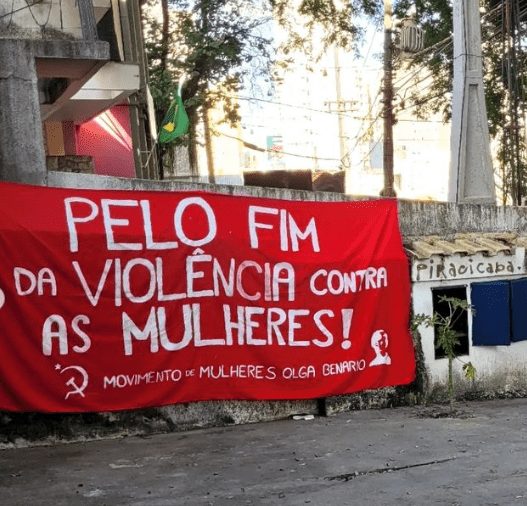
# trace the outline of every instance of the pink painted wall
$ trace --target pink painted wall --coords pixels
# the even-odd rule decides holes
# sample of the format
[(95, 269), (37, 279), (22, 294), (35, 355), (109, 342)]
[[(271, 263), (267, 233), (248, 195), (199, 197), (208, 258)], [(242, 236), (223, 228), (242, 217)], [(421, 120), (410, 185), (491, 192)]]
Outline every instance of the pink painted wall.
[(89, 121), (76, 127), (76, 155), (88, 155), (93, 157), (96, 174), (123, 177), (136, 177), (131, 134), (131, 130), (128, 106), (115, 106)]

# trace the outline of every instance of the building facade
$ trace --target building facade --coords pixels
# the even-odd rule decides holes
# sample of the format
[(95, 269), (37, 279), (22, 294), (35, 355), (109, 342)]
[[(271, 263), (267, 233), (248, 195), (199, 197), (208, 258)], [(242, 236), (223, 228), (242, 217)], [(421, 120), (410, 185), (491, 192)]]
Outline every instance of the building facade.
[(155, 123), (150, 113), (148, 89), (146, 85), (147, 69), (143, 48), (139, 3), (126, 0), (47, 0), (37, 1), (15, 0), (0, 3), (0, 179), (42, 184), (49, 169), (128, 177), (156, 178), (155, 157), (148, 157), (155, 135)]

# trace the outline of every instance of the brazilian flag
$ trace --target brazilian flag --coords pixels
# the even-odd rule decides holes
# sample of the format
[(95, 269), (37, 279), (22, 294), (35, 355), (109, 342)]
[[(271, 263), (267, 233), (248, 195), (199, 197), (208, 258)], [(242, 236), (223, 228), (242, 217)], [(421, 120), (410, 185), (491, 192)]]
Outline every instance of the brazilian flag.
[(178, 89), (176, 97), (171, 104), (167, 113), (162, 123), (159, 134), (158, 141), (160, 143), (167, 143), (172, 141), (183, 135), (188, 131), (189, 123), (189, 119), (184, 107), (180, 91), (180, 89)]

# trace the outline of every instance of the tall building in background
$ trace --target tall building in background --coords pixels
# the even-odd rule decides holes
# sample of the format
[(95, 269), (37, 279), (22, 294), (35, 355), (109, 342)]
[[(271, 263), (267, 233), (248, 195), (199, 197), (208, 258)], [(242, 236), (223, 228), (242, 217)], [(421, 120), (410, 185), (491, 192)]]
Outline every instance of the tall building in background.
[[(376, 42), (374, 30), (370, 30), (362, 56), (334, 47), (322, 50), (322, 34), (315, 31), (309, 35), (308, 42), (317, 58), (298, 52), (289, 56), (294, 61), (287, 69), (278, 71), (275, 76), (273, 92), (269, 96), (253, 98), (243, 109), (242, 130), (244, 137), (254, 145), (267, 147), (267, 152), (258, 152), (248, 147), (244, 148), (243, 170), (271, 171), (276, 169), (336, 172), (343, 170), (346, 176), (346, 193), (378, 196), (383, 183), (382, 62), (374, 55), (381, 50), (381, 32)], [(417, 108), (412, 106), (408, 97), (416, 92), (425, 96), (428, 82), (420, 73), (402, 68), (394, 77), (397, 120), (394, 130), (394, 163), (395, 185), (398, 196), (403, 198), (447, 200), (450, 125), (444, 124), (438, 115), (422, 119)], [(275, 37), (278, 42), (285, 37), (279, 26), (274, 26)], [(280, 150), (276, 149), (270, 139), (280, 139)]]
[(148, 105), (147, 70), (144, 53), (138, 0), (45, 0), (39, 1), (14, 0), (0, 3), (0, 53), (2, 65), (0, 84), (0, 132), (0, 178), (40, 183), (45, 177), (46, 169), (74, 171), (126, 177), (156, 178), (155, 157), (148, 157), (155, 131)]

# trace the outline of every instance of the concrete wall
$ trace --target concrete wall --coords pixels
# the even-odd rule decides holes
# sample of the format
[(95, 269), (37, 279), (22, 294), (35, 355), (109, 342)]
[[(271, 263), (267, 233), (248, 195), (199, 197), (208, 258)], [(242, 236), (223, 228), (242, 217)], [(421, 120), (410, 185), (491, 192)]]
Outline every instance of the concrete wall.
[[(319, 414), (329, 414), (343, 410), (393, 406), (420, 401), (429, 390), (430, 373), (435, 378), (442, 374), (435, 366), (430, 368), (429, 336), (424, 335), (426, 364), (424, 359), (419, 338), (414, 338), (418, 362), (418, 376), (414, 384), (404, 387), (389, 388), (360, 394), (320, 400), (261, 402), (215, 401), (185, 404), (127, 412), (74, 415), (0, 414), (0, 443), (9, 444), (29, 439), (43, 439), (93, 437), (184, 429), (207, 426), (260, 421), (287, 417), (296, 413)], [(410, 202), (400, 201), (399, 206), (401, 227), (404, 235), (450, 234), (460, 231), (513, 231), (527, 233), (527, 209), (501, 208), (476, 205), (456, 206), (451, 204)], [(176, 190), (203, 190), (226, 194), (285, 199), (290, 200), (334, 201), (351, 201), (353, 197), (339, 194), (279, 189), (213, 185), (172, 181), (165, 182), (116, 178), (84, 174), (49, 172), (48, 177), (48, 186), (99, 189)], [(424, 312), (430, 310), (428, 297), (417, 293), (416, 297), (423, 301), (418, 308)]]
[[(488, 205), (477, 205), (473, 204), (459, 205), (447, 203), (399, 200), (399, 217), (402, 234), (406, 237), (425, 235), (451, 235), (461, 232), (483, 232), (512, 231), (527, 235), (527, 207), (499, 207)], [(73, 175), (51, 172), (48, 176), (48, 186), (99, 189), (171, 190), (203, 190), (232, 195), (241, 195), (292, 200), (315, 201), (346, 201), (361, 200), (365, 198), (334, 193), (302, 191), (298, 190), (203, 184), (194, 182), (174, 181), (157, 181), (82, 175)]]

